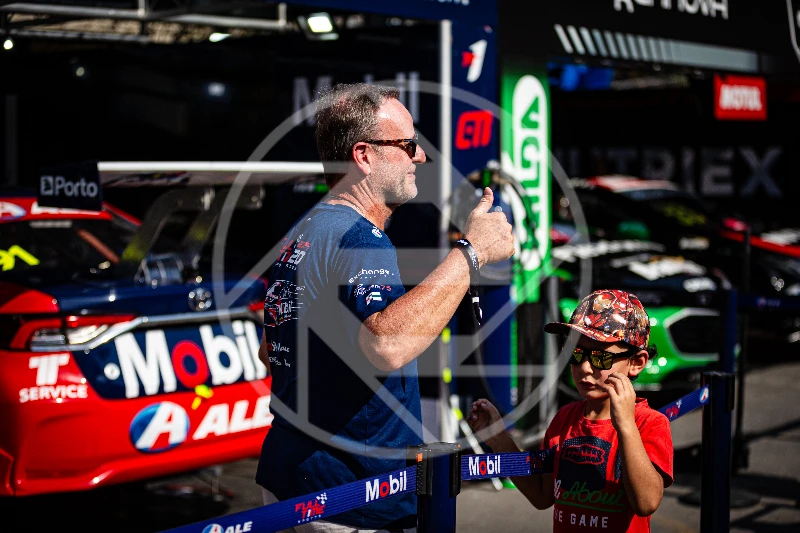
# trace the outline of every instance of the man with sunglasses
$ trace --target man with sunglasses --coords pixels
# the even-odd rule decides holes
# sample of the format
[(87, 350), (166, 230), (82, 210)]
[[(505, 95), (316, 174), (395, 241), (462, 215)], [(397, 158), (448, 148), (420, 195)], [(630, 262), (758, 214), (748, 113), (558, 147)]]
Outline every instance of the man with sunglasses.
[[(271, 371), (274, 421), (263, 443), (256, 479), (263, 489), (264, 504), (310, 494), (319, 494), (323, 502), (298, 518), (297, 532), (413, 531), (416, 524), (416, 496), (412, 493), (394, 495), (406, 482), (398, 480), (377, 492), (377, 476), (405, 468), (406, 447), (424, 443), (416, 359), (443, 332), (482, 265), (508, 259), (514, 252), (512, 229), (503, 213), (491, 212), (492, 192), (487, 188), (463, 229), (466, 238), (422, 282), (406, 292), (399, 276), (396, 251), (383, 229), (394, 210), (417, 195), (415, 169), (428, 158), (418, 143), (411, 115), (398, 99), (398, 89), (364, 84), (339, 85), (317, 100), (317, 143), (331, 194), (305, 214), (287, 234), (279, 255), (267, 274), (270, 284), (265, 303), (264, 337), (259, 355)], [(324, 490), (367, 478), (368, 505), (329, 517), (324, 510)]]
[[(599, 290), (585, 297), (572, 314), (568, 323), (549, 323), (544, 328), (546, 332), (559, 335), (568, 350), (572, 377), (583, 400), (561, 407), (551, 422), (541, 444), (541, 449), (552, 450), (554, 463), (552, 474), (512, 478), (520, 490), (538, 510), (554, 506), (554, 533), (603, 530), (610, 532), (650, 532), (650, 517), (659, 507), (664, 491), (673, 481), (673, 449), (669, 421), (664, 415), (650, 408), (645, 399), (637, 398), (631, 382), (645, 367), (656, 348), (648, 346), (650, 330), (649, 318), (637, 296), (620, 290)], [(496, 408), (485, 399), (474, 402), (467, 419), (473, 430), (487, 432), (486, 442), (494, 452), (515, 452), (519, 449), (502, 426), (502, 419)]]

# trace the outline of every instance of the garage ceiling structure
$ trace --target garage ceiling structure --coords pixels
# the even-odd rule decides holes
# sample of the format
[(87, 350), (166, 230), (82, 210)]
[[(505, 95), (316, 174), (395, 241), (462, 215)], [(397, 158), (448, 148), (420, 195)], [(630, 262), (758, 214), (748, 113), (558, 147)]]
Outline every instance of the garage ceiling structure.
[(0, 1), (0, 37), (133, 42), (167, 44), (207, 41), (213, 33), (233, 38), (258, 36), (267, 33), (301, 31), (296, 21), (288, 16), (286, 3), (255, 1), (192, 0), (117, 0), (102, 2), (14, 2)]

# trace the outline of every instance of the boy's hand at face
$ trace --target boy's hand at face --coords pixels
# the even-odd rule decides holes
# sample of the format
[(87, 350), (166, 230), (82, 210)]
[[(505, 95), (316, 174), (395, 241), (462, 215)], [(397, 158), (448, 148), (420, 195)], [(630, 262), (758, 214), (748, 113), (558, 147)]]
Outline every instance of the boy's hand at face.
[(635, 406), (636, 394), (631, 381), (626, 375), (619, 372), (614, 372), (609, 375), (604, 384), (604, 391), (609, 395), (610, 403), (610, 414), (612, 423), (615, 429), (619, 432), (626, 430), (637, 430), (635, 423)]

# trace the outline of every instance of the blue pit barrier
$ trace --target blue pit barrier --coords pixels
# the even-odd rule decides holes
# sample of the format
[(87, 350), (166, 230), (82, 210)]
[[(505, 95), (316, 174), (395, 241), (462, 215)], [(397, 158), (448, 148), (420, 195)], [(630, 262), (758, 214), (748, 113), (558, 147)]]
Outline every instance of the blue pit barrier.
[(417, 483), (418, 467), (412, 466), (371, 478), (354, 482), (272, 504), (233, 514), (191, 524), (168, 530), (171, 533), (237, 533), (274, 532), (333, 516), (365, 505), (378, 500), (417, 491)]
[[(448, 443), (431, 443), (408, 448), (410, 467), (257, 508), (167, 530), (161, 533), (272, 533), (317, 520), (327, 520), (338, 514), (361, 507), (378, 500), (412, 492), (418, 494), (418, 533), (454, 533), (456, 521), (456, 498), (460, 490), (461, 481), (502, 477), (523, 476), (552, 472), (556, 449), (507, 453), (493, 453), (462, 456), (459, 444)], [(671, 421), (708, 403), (717, 380), (711, 379), (711, 386), (705, 386), (659, 409)], [(721, 409), (728, 409), (727, 393), (721, 393)], [(723, 468), (723, 463), (717, 462), (717, 468)]]
[(731, 481), (731, 443), (732, 413), (734, 400), (734, 374), (723, 372), (706, 372), (703, 376), (703, 383), (715, 399), (703, 412), (702, 432), (701, 483), (701, 533), (709, 533), (729, 530)]
[(415, 457), (422, 473), (418, 478), (417, 532), (427, 531), (441, 533), (455, 533), (456, 515), (456, 498), (460, 491), (461, 481), (460, 476), (462, 464), (460, 445), (451, 443), (431, 443), (421, 445), (417, 447), (409, 447), (407, 455)]

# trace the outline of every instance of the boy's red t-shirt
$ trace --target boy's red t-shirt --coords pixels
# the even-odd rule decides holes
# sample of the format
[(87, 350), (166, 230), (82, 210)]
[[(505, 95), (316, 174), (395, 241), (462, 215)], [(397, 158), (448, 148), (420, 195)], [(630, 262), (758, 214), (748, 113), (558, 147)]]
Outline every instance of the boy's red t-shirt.
[[(543, 450), (558, 446), (553, 469), (555, 503), (554, 508), (554, 533), (581, 533), (592, 531), (641, 533), (650, 532), (650, 518), (635, 515), (626, 495), (621, 468), (621, 457), (618, 453), (618, 436), (610, 420), (588, 420), (584, 417), (586, 401), (578, 401), (563, 407), (557, 413), (547, 429), (542, 445)], [(636, 398), (635, 420), (648, 456), (665, 479), (665, 488), (673, 483), (673, 447), (669, 422), (666, 416), (649, 407), (645, 399)]]

